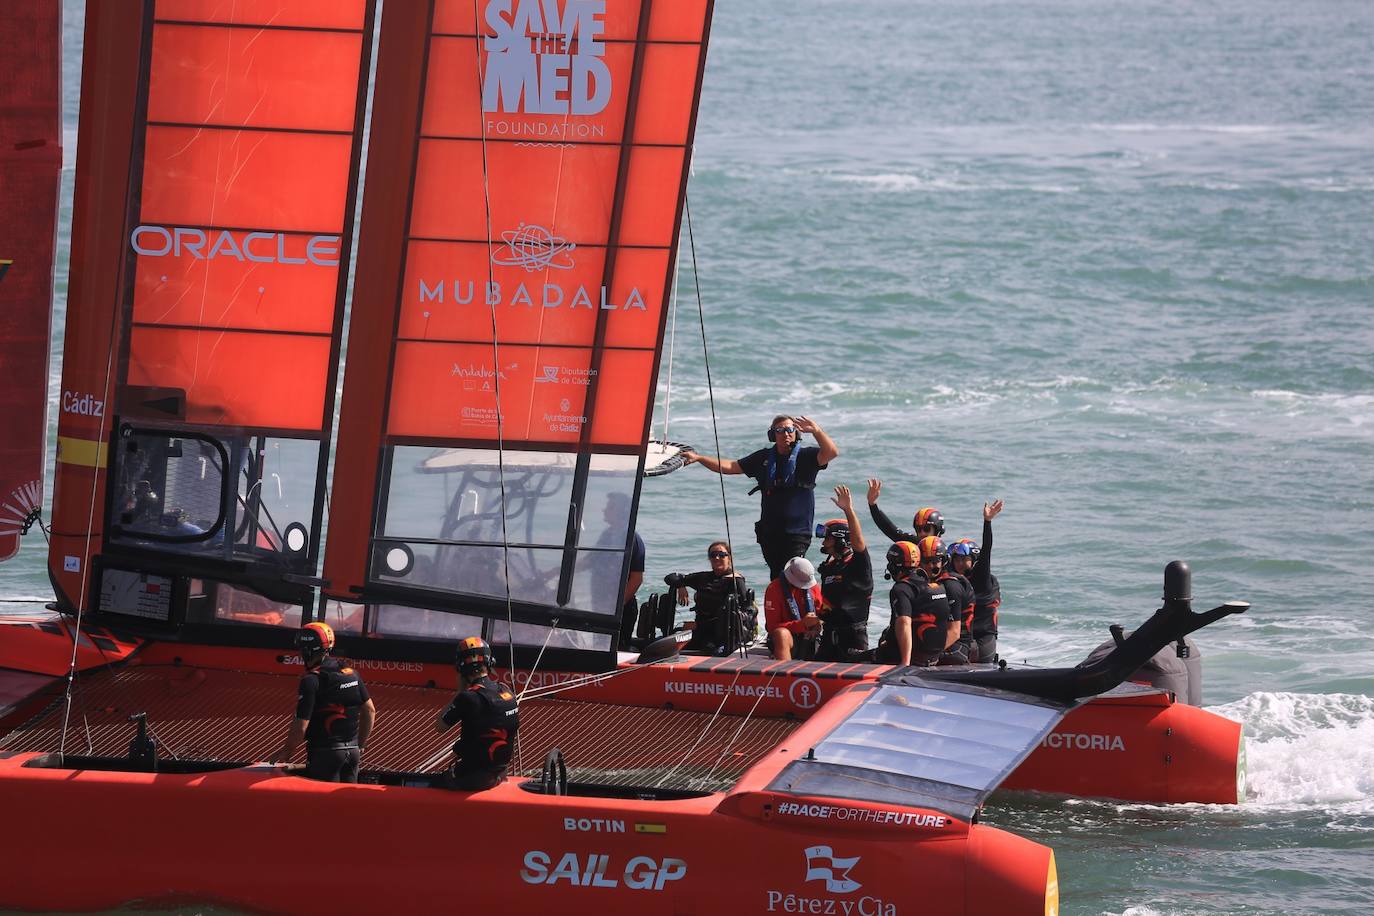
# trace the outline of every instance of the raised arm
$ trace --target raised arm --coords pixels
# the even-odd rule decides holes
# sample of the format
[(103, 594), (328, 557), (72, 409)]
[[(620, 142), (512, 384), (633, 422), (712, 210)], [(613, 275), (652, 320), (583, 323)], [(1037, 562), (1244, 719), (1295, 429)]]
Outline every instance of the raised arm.
[(983, 509), (983, 525), (982, 542), (980, 546), (980, 561), (990, 564), (990, 555), (992, 547), (992, 521), (1002, 510), (1004, 505), (1003, 500), (998, 499), (990, 503), (985, 503)]
[(794, 422), (800, 433), (810, 433), (815, 439), (819, 448), (819, 453), (817, 459), (819, 465), (825, 466), (839, 456), (839, 449), (831, 437), (813, 420), (805, 416), (797, 416)]
[(861, 552), (866, 549), (866, 543), (864, 539), (859, 519), (854, 510), (852, 496), (848, 487), (842, 484), (835, 488), (835, 495), (831, 500), (844, 512), (850, 531), (850, 543), (854, 551)]
[(881, 479), (869, 479), (868, 498), (870, 514), (878, 528), (892, 541), (909, 541), (914, 542), (918, 540), (915, 534), (907, 532), (895, 525), (878, 506), (877, 501), (881, 487)]

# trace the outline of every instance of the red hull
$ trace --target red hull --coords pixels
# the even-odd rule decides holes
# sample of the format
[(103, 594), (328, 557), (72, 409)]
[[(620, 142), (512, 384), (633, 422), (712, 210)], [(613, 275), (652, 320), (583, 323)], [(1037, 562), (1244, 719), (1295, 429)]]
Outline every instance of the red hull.
[[(339, 903), (302, 882), (301, 846), (340, 844), (330, 855), (360, 866), (346, 881), (348, 906), (360, 912), (452, 912), (455, 906), (513, 911), (689, 913), (740, 912), (815, 912), (901, 914), (1041, 914), (1057, 912), (1057, 879), (1052, 850), (1000, 831), (923, 809), (777, 794), (765, 788), (863, 700), (861, 689), (838, 697), (751, 767), (728, 792), (675, 800), (539, 795), (512, 781), (487, 792), (472, 794), (390, 785), (329, 785), (292, 777), (268, 766), (179, 775), (50, 768), (35, 754), (0, 754), (0, 803), (23, 830), (0, 840), (0, 854), (10, 874), (0, 891), (0, 906), (25, 909), (99, 910), (139, 901), (212, 901), (263, 912), (333, 912)], [(51, 853), (92, 810), (136, 811), (138, 816), (121, 819), (104, 852), (82, 864), (80, 881), (65, 880), (68, 865)]]

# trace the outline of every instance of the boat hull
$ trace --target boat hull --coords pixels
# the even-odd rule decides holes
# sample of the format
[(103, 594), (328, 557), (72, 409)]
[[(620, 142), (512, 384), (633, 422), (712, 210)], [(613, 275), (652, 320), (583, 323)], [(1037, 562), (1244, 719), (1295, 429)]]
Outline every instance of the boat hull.
[[(0, 841), (9, 876), (0, 889), (0, 908), (98, 912), (127, 903), (210, 902), (262, 912), (333, 913), (342, 905), (355, 912), (453, 912), (455, 908), (528, 912), (606, 913), (817, 912), (895, 914), (1041, 914), (1057, 911), (1057, 881), (1052, 850), (993, 828), (962, 823), (930, 812), (905, 812), (904, 826), (840, 827), (833, 822), (765, 817), (757, 794), (656, 801), (540, 795), (509, 782), (482, 794), (388, 785), (340, 785), (313, 782), (265, 765), (204, 773), (133, 773), (43, 767), (52, 755), (0, 754), (0, 799), (13, 826)], [(124, 813), (105, 822), (105, 849), (82, 860), (79, 880), (71, 880), (70, 864), (52, 852), (69, 844), (73, 825), (87, 821), (92, 811)]]

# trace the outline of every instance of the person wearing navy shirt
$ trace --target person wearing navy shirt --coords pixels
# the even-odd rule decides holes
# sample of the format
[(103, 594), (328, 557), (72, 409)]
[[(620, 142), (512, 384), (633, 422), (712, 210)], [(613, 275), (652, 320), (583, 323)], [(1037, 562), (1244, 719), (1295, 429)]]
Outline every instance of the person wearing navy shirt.
[[(722, 474), (744, 474), (756, 480), (755, 490), (762, 492), (760, 520), (755, 525), (756, 537), (770, 571), (770, 579), (777, 580), (789, 559), (806, 555), (813, 533), (815, 505), (814, 490), (817, 474), (839, 455), (838, 447), (816, 422), (804, 416), (775, 416), (766, 435), (772, 445), (736, 460), (718, 458), (686, 451), (683, 456), (687, 464), (700, 463), (709, 470)], [(801, 436), (808, 433), (816, 439), (817, 446), (801, 446)]]

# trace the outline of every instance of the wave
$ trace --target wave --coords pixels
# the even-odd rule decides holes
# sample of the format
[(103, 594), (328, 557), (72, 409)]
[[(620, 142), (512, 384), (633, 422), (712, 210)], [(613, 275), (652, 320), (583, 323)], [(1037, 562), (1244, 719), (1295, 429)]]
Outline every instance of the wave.
[(960, 181), (943, 178), (924, 177), (908, 173), (853, 174), (832, 173), (828, 176), (837, 181), (864, 186), (874, 191), (906, 193), (917, 192), (1025, 192), (1045, 194), (1069, 194), (1078, 192), (1082, 188), (1072, 185), (1037, 183), (991, 182)]
[(1282, 692), (1259, 692), (1208, 710), (1245, 722), (1247, 735), (1248, 783), (1247, 805), (1275, 810), (1317, 809), (1344, 815), (1374, 815), (1374, 697), (1351, 694), (1301, 694)]

